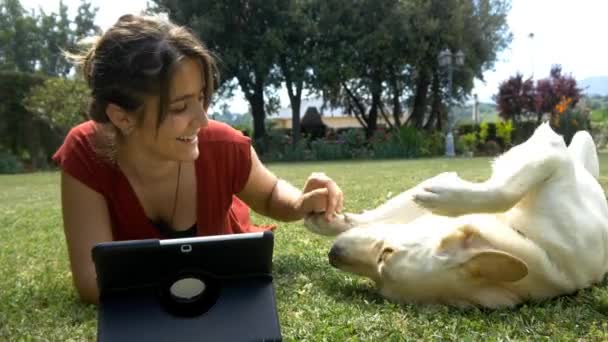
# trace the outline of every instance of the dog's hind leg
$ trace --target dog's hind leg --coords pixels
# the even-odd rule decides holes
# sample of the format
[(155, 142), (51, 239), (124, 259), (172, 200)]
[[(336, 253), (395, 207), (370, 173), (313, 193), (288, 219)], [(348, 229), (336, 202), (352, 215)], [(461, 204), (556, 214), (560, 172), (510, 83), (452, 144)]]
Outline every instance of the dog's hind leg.
[(507, 211), (520, 201), (527, 193), (560, 172), (572, 172), (572, 162), (562, 137), (554, 133), (548, 124), (542, 124), (535, 132), (533, 136), (524, 143), (514, 147), (496, 160), (493, 166), (493, 173), (487, 181), (482, 183), (472, 183), (461, 179), (454, 173), (445, 173), (429, 180), (420, 187), (421, 191), (413, 196), (416, 201), (420, 205), (429, 209), (434, 213), (449, 216), (455, 216), (474, 213), (497, 213)]
[(574, 136), (568, 148), (568, 151), (573, 160), (582, 164), (594, 178), (599, 179), (599, 163), (595, 144), (590, 134), (586, 131), (578, 131)]

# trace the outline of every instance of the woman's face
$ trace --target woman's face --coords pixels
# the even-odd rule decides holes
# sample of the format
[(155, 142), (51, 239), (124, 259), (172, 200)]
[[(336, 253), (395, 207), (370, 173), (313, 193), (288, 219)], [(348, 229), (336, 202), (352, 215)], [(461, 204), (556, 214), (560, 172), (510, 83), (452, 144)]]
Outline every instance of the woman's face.
[(185, 57), (177, 66), (172, 77), (170, 84), (168, 113), (164, 120), (156, 130), (158, 114), (159, 100), (157, 96), (147, 97), (144, 102), (145, 113), (142, 124), (134, 130), (132, 137), (151, 154), (160, 159), (186, 161), (192, 161), (198, 158), (199, 152), (197, 135), (200, 129), (205, 127), (208, 122), (207, 114), (205, 108), (203, 90), (204, 85), (201, 76), (201, 67), (198, 60)]

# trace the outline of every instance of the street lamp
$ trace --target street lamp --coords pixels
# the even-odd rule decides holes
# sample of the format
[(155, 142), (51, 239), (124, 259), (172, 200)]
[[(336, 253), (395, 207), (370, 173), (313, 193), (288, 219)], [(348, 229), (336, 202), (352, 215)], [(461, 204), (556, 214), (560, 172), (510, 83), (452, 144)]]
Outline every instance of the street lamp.
[(451, 157), (455, 156), (453, 129), (454, 120), (452, 111), (451, 100), (453, 97), (452, 85), (453, 73), (454, 68), (460, 67), (464, 65), (465, 54), (459, 49), (454, 55), (449, 49), (444, 49), (439, 53), (438, 59), (439, 67), (447, 71), (447, 85), (449, 97), (448, 100), (448, 114), (447, 131), (445, 144), (446, 156)]

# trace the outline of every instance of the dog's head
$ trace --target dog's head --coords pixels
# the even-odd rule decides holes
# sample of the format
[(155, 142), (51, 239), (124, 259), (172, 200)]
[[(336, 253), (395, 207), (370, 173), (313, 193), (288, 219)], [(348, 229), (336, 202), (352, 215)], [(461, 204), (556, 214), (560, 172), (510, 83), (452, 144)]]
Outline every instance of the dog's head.
[(445, 302), (451, 300), (468, 300), (467, 295), (476, 288), (486, 287), (491, 284), (519, 281), (528, 274), (527, 264), (519, 258), (492, 245), (475, 225), (461, 220), (442, 217), (425, 217), (406, 225), (377, 225), (367, 228), (353, 228), (337, 237), (328, 255), (330, 264), (341, 270), (373, 279), (385, 295), (403, 300), (437, 302)]

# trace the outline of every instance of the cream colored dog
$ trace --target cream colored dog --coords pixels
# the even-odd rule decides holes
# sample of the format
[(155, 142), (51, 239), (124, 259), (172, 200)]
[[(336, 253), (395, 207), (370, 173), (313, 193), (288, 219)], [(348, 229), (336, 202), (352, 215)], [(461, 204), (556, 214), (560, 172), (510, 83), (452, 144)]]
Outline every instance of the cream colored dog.
[(337, 268), (373, 279), (382, 295), (390, 299), (403, 302), (440, 303), (458, 306), (476, 306), (493, 308), (512, 306), (527, 300), (539, 300), (570, 293), (602, 281), (608, 269), (608, 206), (604, 192), (597, 180), (599, 173), (597, 154), (591, 136), (586, 132), (577, 133), (569, 146), (546, 124), (542, 124), (526, 142), (514, 147), (494, 161), (492, 177), (482, 183), (472, 183), (461, 179), (454, 173), (442, 173), (391, 199), (376, 209), (360, 214), (344, 214), (329, 223), (319, 215), (309, 216), (304, 223), (310, 230), (325, 235), (338, 235), (329, 253), (329, 262)]

